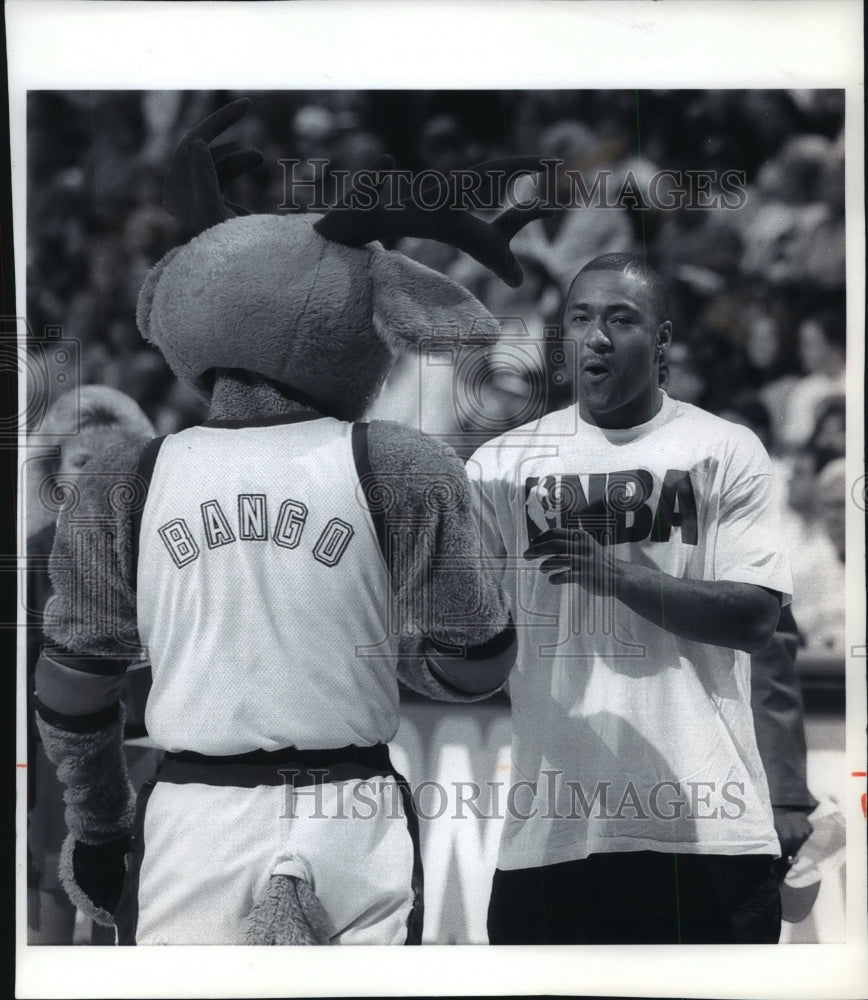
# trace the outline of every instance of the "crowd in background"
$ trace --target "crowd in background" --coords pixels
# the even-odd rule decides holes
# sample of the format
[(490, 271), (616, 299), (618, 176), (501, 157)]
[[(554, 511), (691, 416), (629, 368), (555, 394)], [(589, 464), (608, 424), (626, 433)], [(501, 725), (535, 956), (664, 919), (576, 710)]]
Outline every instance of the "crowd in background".
[[(842, 649), (843, 586), (816, 585), (817, 579), (843, 581), (843, 483), (839, 464), (844, 448), (845, 294), (843, 91), (715, 91), (418, 91), (254, 93), (252, 110), (232, 135), (241, 145), (261, 148), (266, 164), (234, 183), (230, 197), (253, 212), (287, 212), (286, 158), (300, 161), (292, 176), (304, 179), (311, 159), (326, 160), (322, 200), (333, 201), (332, 171), (367, 168), (386, 151), (404, 168), (453, 170), (506, 154), (558, 157), (592, 183), (602, 170), (616, 192), (628, 176), (643, 190), (658, 171), (740, 172), (744, 196), (735, 209), (661, 208), (650, 203), (566, 209), (526, 227), (512, 242), (526, 272), (523, 286), (511, 290), (461, 252), (437, 243), (406, 239), (392, 245), (461, 281), (528, 343), (517, 360), (468, 368), (500, 422), (477, 421), (473, 407), (461, 406), (463, 369), (432, 365), (422, 376), (441, 383), (421, 400), (416, 370), (397, 370), (375, 412), (418, 422), (456, 443), (456, 434), (494, 432), (570, 401), (569, 359), (556, 346), (562, 299), (570, 275), (599, 252), (638, 251), (660, 270), (671, 288), (675, 338), (664, 373), (669, 394), (751, 425), (764, 440), (779, 471), (783, 521), (796, 571), (797, 617), (809, 647)], [(109, 385), (131, 395), (163, 435), (204, 418), (204, 403), (174, 379), (157, 350), (143, 342), (135, 324), (136, 297), (148, 268), (188, 234), (160, 205), (162, 179), (175, 144), (192, 124), (238, 94), (231, 92), (80, 92), (31, 92), (28, 107), (28, 320), (37, 342), (47, 327), (62, 326), (64, 339), (80, 344), (81, 382)], [(312, 202), (314, 189), (301, 186), (291, 192), (295, 203)]]

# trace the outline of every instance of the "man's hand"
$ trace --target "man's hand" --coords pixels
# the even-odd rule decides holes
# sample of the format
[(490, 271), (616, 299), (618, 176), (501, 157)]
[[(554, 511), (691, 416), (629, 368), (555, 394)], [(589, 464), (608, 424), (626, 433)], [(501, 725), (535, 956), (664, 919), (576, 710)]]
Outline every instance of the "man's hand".
[(616, 561), (609, 553), (591, 534), (577, 526), (568, 529), (558, 528), (548, 530), (539, 535), (523, 554), (529, 560), (545, 557), (539, 568), (551, 583), (558, 585), (577, 583), (591, 593), (602, 596), (611, 596), (615, 589)]
[(774, 807), (774, 825), (781, 844), (782, 858), (790, 860), (796, 857), (801, 847), (813, 831), (813, 827), (804, 811), (779, 807)]
[(726, 580), (707, 581), (676, 578), (654, 567), (615, 558), (612, 546), (603, 546), (590, 534), (577, 526), (544, 531), (523, 553), (526, 559), (543, 558), (539, 569), (555, 585), (576, 583), (594, 595), (612, 596), (646, 620), (670, 633), (691, 641), (752, 652), (765, 646), (772, 636), (780, 614), (781, 594), (759, 585)]

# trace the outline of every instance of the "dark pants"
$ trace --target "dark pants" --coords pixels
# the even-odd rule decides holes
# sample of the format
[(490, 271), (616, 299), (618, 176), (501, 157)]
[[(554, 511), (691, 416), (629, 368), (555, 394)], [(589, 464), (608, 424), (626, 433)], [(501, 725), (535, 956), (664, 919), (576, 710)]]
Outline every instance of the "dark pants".
[(496, 870), (488, 914), (488, 928), (490, 944), (525, 944), (778, 943), (781, 923), (780, 898), (770, 856), (748, 855), (735, 856), (672, 854), (645, 851), (593, 855), (584, 860), (519, 870)]

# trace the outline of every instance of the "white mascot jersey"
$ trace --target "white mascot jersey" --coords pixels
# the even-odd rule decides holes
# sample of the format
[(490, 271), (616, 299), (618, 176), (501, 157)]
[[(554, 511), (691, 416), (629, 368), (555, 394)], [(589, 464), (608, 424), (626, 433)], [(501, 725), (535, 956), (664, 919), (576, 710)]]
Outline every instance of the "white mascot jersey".
[(157, 455), (141, 522), (137, 575), (139, 633), (152, 663), (153, 683), (145, 722), (154, 741), (165, 750), (225, 755), (284, 748), (325, 749), (390, 741), (398, 727), (397, 638), (387, 627), (391, 583), (354, 462), (351, 424), (327, 418), (298, 422), (222, 424), (192, 428), (166, 438)]

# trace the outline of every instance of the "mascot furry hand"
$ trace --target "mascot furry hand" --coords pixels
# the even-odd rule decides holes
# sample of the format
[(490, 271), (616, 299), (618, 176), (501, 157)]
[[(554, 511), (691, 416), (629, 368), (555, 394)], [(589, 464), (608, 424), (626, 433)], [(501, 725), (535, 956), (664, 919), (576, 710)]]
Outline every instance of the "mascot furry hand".
[[(463, 468), (456, 456), (412, 429), (387, 422), (359, 422), (396, 359), (429, 335), (496, 340), (496, 320), (462, 286), (375, 242), (381, 236), (416, 235), (451, 243), (474, 256), (512, 285), (522, 279), (508, 239), (537, 213), (509, 211), (489, 225), (460, 211), (339, 207), (325, 215), (239, 216), (221, 190), (262, 157), (253, 150), (214, 156), (208, 144), (245, 113), (248, 102), (238, 101), (213, 114), (182, 141), (168, 175), (164, 203), (200, 233), (157, 263), (141, 290), (137, 319), (143, 335), (161, 350), (177, 377), (210, 398), (210, 418), (203, 426), (94, 457), (60, 516), (51, 570), (58, 601), (35, 681), (40, 732), (66, 790), (68, 834), (61, 873), (71, 898), (101, 923), (116, 922), (122, 943), (382, 943), (420, 940), (421, 880), (416, 823), (404, 780), (392, 769), (386, 745), (398, 728), (398, 681), (437, 699), (472, 700), (500, 688), (514, 659), (514, 635), (502, 593), (478, 568), (479, 545)], [(143, 644), (154, 669), (146, 719), (152, 740), (167, 751), (160, 773), (140, 794), (134, 823), (122, 748), (121, 676)], [(362, 820), (324, 822), (301, 808), (313, 789), (325, 809), (342, 788), (357, 791), (368, 782), (380, 797)]]

